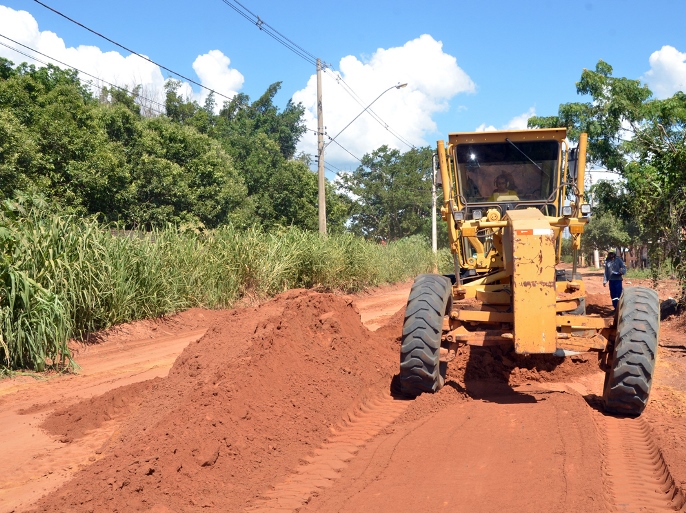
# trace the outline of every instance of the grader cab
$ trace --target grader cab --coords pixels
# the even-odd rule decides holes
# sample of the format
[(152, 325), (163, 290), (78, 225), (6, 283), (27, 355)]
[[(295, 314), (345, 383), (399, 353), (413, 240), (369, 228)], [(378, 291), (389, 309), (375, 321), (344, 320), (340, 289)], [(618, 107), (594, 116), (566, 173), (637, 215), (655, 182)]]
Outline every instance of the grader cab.
[[(450, 246), (454, 262), (454, 275), (424, 274), (416, 278), (409, 296), (402, 336), (400, 371), (400, 385), (405, 394), (413, 397), (423, 392), (435, 392), (443, 386), (441, 363), (451, 361), (460, 345), (489, 346), (511, 346), (517, 354), (551, 354), (561, 357), (571, 352), (597, 351), (606, 374), (603, 397), (606, 411), (639, 416), (648, 401), (656, 357), (660, 307), (654, 290), (642, 287), (625, 288), (615, 316), (586, 315), (585, 286), (576, 269), (576, 253), (592, 209), (583, 200), (587, 134), (581, 134), (577, 149), (568, 148), (566, 129), (541, 129), (500, 132), (450, 133), (448, 144), (439, 140), (437, 149), (438, 179), (443, 189), (442, 217), (447, 224)], [(574, 256), (572, 269), (558, 269), (563, 235), (571, 238)]]

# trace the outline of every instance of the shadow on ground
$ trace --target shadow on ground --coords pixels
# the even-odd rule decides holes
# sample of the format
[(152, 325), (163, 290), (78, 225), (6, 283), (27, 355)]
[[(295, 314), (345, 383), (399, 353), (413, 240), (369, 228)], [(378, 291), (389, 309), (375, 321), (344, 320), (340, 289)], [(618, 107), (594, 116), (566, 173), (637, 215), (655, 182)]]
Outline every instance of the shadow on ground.
[[(598, 368), (594, 357), (587, 355), (567, 358), (569, 362), (564, 366), (566, 358), (549, 355), (517, 355), (512, 348), (492, 347), (473, 347), (467, 346), (460, 348), (457, 356), (449, 364), (442, 362), (439, 370), (444, 379), (444, 387), (448, 387), (473, 399), (503, 404), (533, 403), (538, 401), (536, 392), (530, 393), (519, 387), (521, 385), (547, 381), (576, 372), (579, 362), (586, 368), (591, 367)], [(390, 386), (391, 393), (394, 397), (401, 398), (405, 397), (401, 391), (399, 377), (397, 373), (392, 379)]]

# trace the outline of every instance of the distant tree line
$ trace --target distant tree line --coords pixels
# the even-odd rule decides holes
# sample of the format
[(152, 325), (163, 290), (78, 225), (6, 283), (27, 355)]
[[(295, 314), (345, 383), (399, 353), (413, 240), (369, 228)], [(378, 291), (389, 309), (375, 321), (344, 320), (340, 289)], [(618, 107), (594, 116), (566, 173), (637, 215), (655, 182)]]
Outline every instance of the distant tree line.
[[(137, 90), (129, 93), (116, 88), (103, 88), (97, 97), (79, 80), (76, 72), (52, 66), (38, 68), (24, 64), (17, 66), (5, 59), (0, 59), (0, 196), (7, 198), (19, 190), (36, 192), (78, 214), (100, 214), (104, 221), (116, 221), (128, 226), (152, 226), (166, 223), (197, 224), (210, 228), (229, 223), (240, 225), (293, 225), (307, 229), (317, 229), (317, 179), (304, 161), (295, 158), (296, 145), (305, 130), (302, 119), (303, 107), (290, 102), (280, 111), (273, 102), (281, 84), (275, 83), (258, 99), (251, 103), (247, 95), (239, 94), (214, 114), (214, 99), (211, 95), (203, 107), (178, 95), (180, 83), (169, 80), (166, 87), (166, 115), (145, 118), (136, 102)], [(329, 185), (327, 191), (329, 222), (334, 231), (343, 231), (350, 201)]]
[[(215, 96), (210, 93), (203, 106), (180, 95), (181, 83), (173, 80), (166, 81), (163, 112), (153, 116), (151, 106), (140, 94), (140, 89), (102, 88), (98, 95), (78, 79), (78, 73), (51, 65), (42, 68), (0, 59), (0, 199), (12, 198), (18, 191), (39, 194), (66, 211), (82, 216), (97, 215), (104, 223), (117, 222), (123, 227), (150, 228), (168, 223), (209, 228), (230, 224), (237, 226), (295, 226), (309, 231), (318, 229), (317, 175), (309, 169), (309, 156), (295, 154), (297, 145), (305, 130), (302, 105), (288, 102), (282, 110), (273, 103), (281, 83), (274, 83), (255, 101), (240, 93), (217, 109)], [(430, 237), (431, 148), (415, 148), (405, 153), (384, 146), (363, 157), (355, 171), (341, 173), (338, 180), (327, 183), (327, 223), (331, 233), (349, 231), (368, 239), (387, 242), (418, 234)]]

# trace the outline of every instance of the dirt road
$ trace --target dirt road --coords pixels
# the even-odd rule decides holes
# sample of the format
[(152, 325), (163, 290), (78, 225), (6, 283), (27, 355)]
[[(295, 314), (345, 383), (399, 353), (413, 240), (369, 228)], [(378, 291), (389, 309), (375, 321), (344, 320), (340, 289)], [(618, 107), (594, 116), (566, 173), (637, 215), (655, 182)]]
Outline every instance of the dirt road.
[[(662, 326), (659, 364), (651, 402), (641, 419), (605, 417), (597, 400), (603, 380), (594, 355), (533, 360), (498, 351), (464, 349), (448, 368), (446, 386), (437, 394), (404, 401), (393, 396), (402, 313), (410, 283), (352, 297), (293, 290), (257, 307), (223, 312), (192, 310), (166, 320), (135, 323), (102, 335), (99, 343), (78, 348), (81, 374), (40, 380), (25, 376), (0, 382), (0, 437), (4, 462), (0, 488), (0, 511), (127, 511), (174, 512), (219, 511), (388, 512), (419, 511), (672, 511), (683, 508), (686, 482), (686, 399), (684, 319), (667, 320)], [(585, 276), (591, 305), (602, 310), (610, 300), (597, 275)], [(669, 283), (657, 288), (662, 299), (670, 293)]]

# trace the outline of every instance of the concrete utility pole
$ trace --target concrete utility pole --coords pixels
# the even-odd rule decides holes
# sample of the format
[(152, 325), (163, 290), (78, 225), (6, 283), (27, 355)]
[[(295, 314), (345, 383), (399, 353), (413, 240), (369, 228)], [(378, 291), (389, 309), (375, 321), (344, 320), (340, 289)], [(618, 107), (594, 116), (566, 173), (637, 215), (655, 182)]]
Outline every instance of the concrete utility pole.
[(320, 235), (326, 235), (327, 231), (326, 222), (325, 178), (324, 157), (324, 129), (322, 99), (322, 89), (321, 74), (322, 68), (320, 59), (317, 59), (317, 106), (318, 128), (318, 208), (319, 230)]

